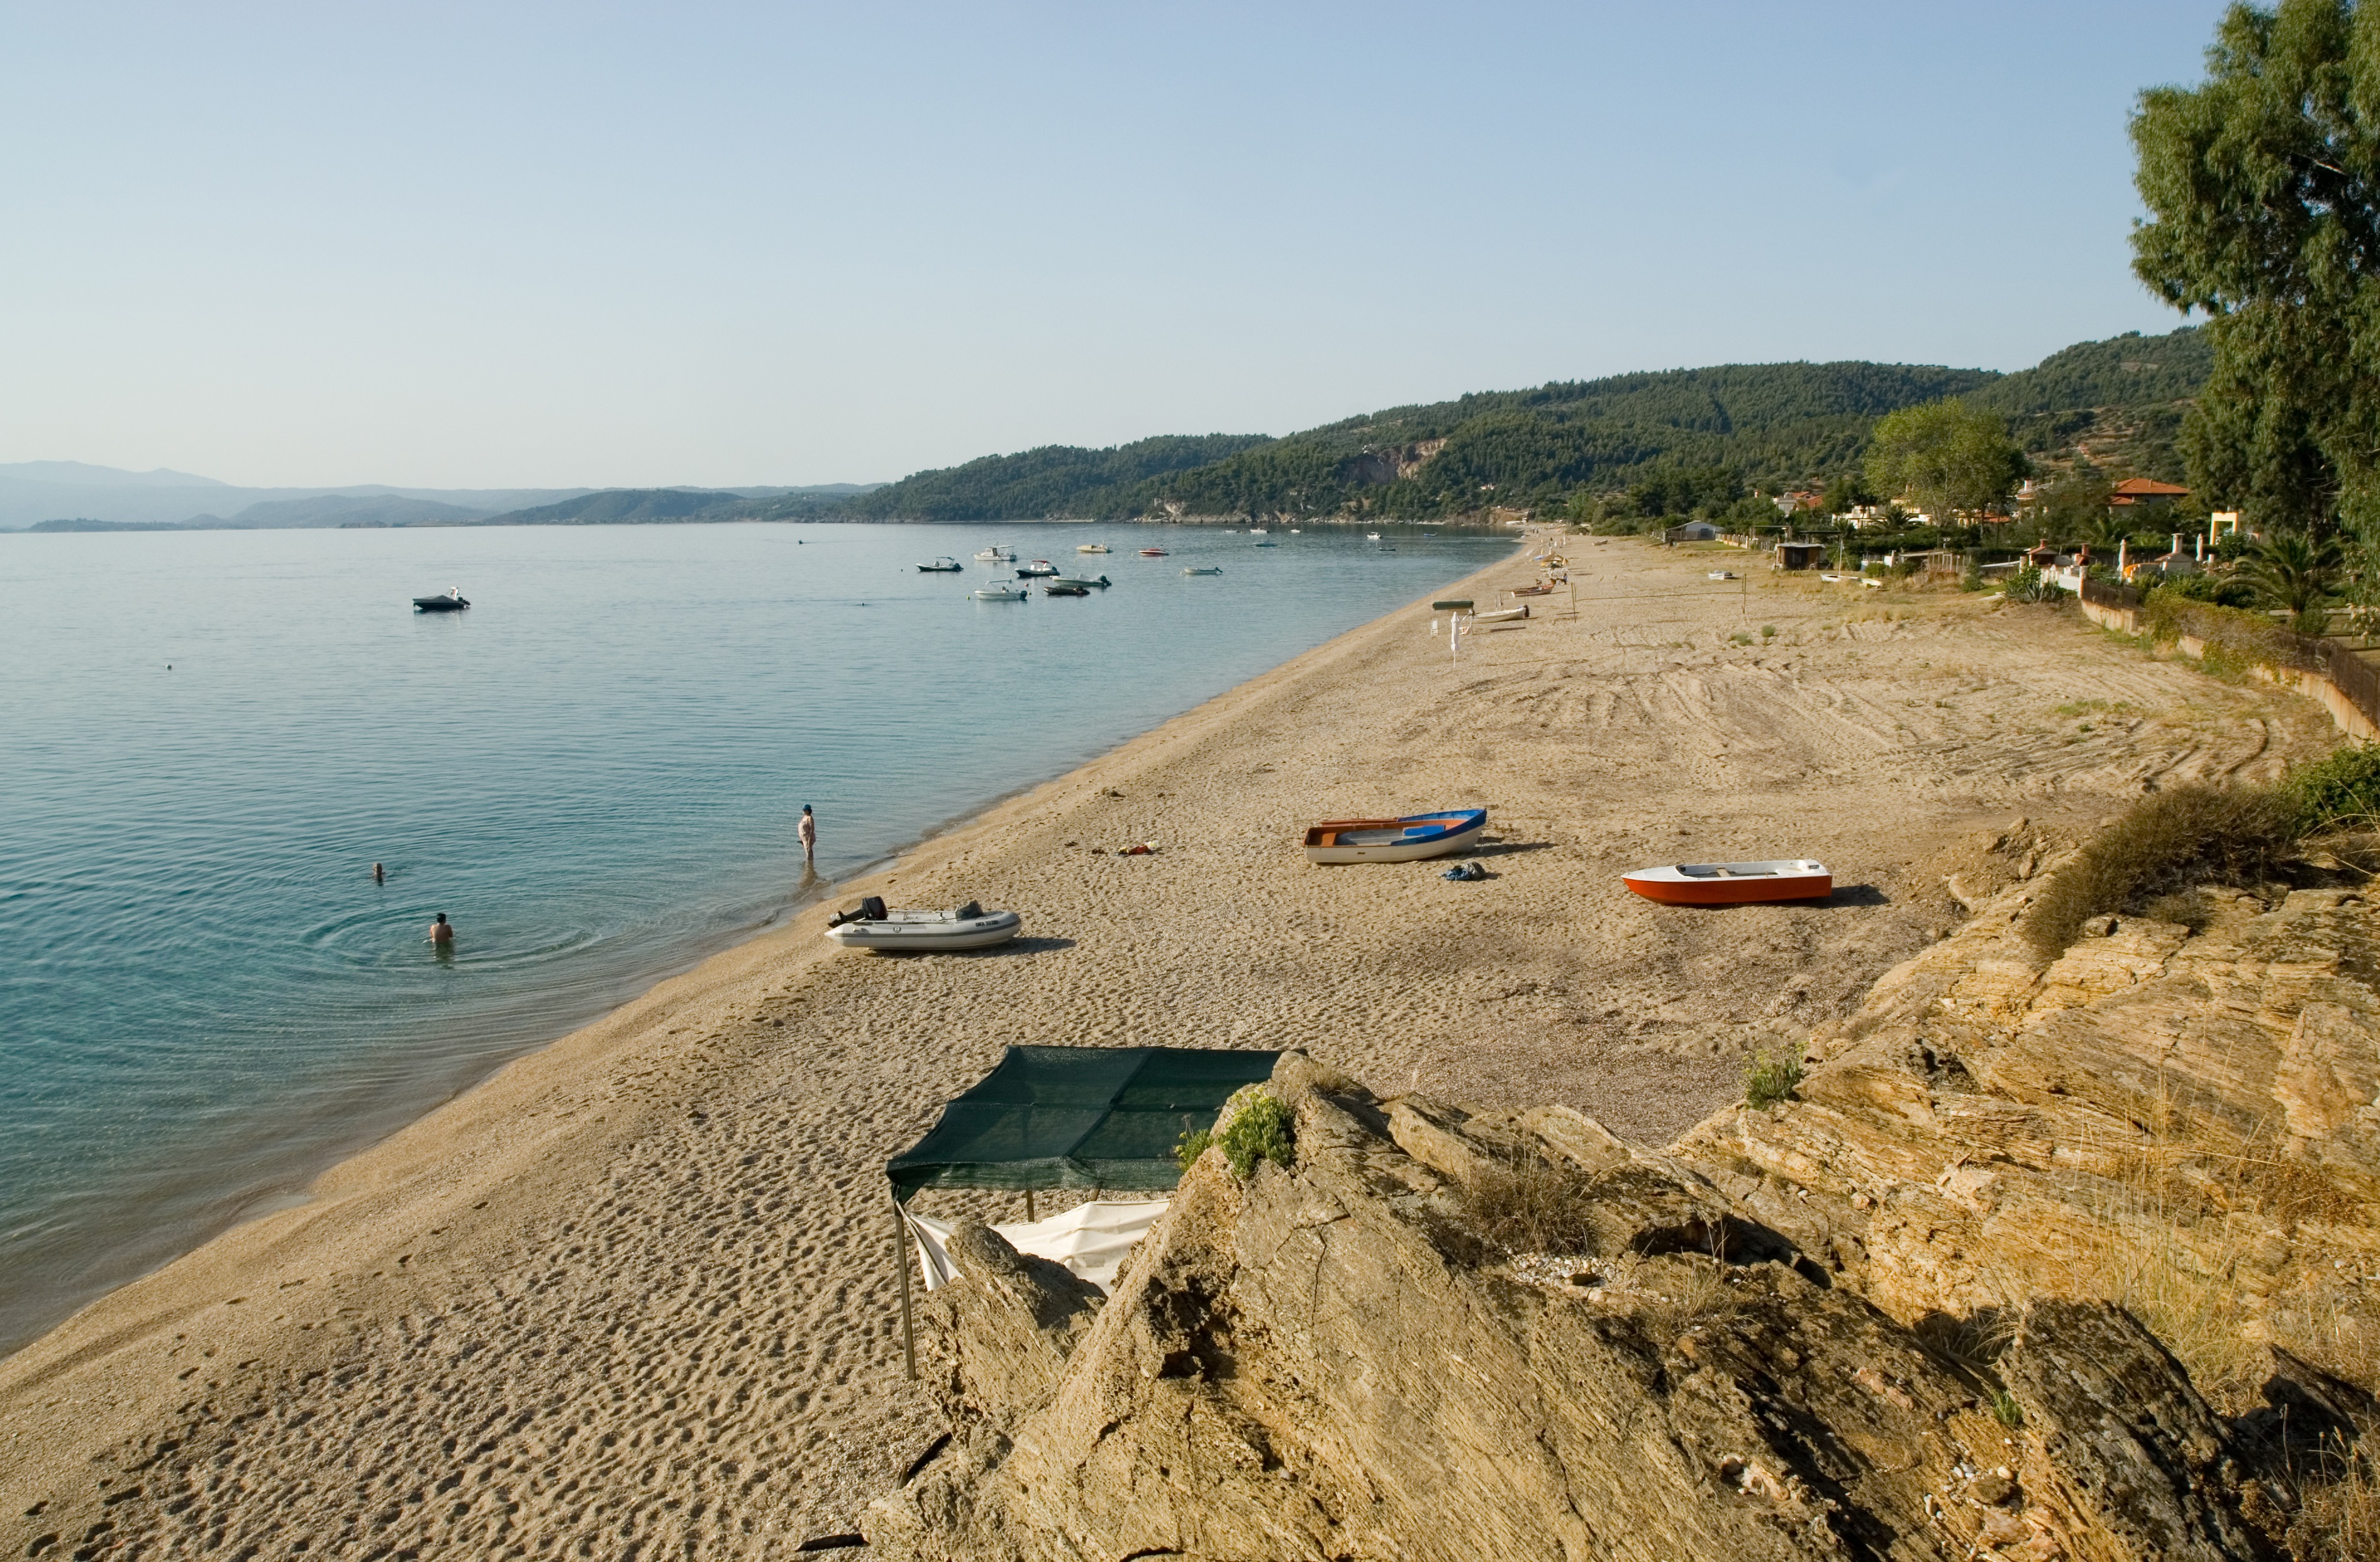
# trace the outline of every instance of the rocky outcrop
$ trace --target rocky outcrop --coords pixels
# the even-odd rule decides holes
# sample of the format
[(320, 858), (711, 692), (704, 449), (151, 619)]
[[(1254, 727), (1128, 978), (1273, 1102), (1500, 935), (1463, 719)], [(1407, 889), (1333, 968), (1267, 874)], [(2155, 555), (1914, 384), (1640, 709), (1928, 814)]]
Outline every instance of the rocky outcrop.
[[(1210, 1151), (1085, 1327), (1086, 1297), (978, 1229), (953, 1248), (962, 1277), (929, 1300), (923, 1343), (954, 1440), (868, 1518), (874, 1553), (918, 1559), (994, 1558), (1971, 1557), (1981, 1544), (2028, 1556), (2253, 1556), (2221, 1425), (2158, 1344), (2121, 1314), (2086, 1306), (2035, 1313), (2007, 1388), (1937, 1351), (1674, 1159), (1629, 1153), (1572, 1114), (1482, 1113), (1412, 1097), (1383, 1103), (1292, 1058), (1275, 1084), (1295, 1106), (1295, 1167), (1259, 1166), (1245, 1184)], [(1598, 1216), (1591, 1252), (1514, 1259), (1478, 1242), (1476, 1187), (1526, 1156), (1581, 1181)]]
[[(953, 1245), (962, 1277), (929, 1301), (925, 1349), (954, 1435), (868, 1523), (878, 1553), (911, 1558), (2001, 1557), (2095, 1559), (2343, 1555), (2337, 1481), (2380, 1411), (2369, 1392), (2379, 1330), (2364, 1290), (2380, 1262), (2380, 914), (2353, 890), (2200, 891), (2185, 923), (2104, 916), (2054, 962), (2020, 938), (2041, 847), (2020, 829), (1965, 881), (1973, 920), (1878, 983), (1862, 1011), (1812, 1037), (1812, 1071), (1787, 1102), (1719, 1113), (1659, 1155), (1633, 1149), (1566, 1108), (1519, 1113), (1372, 1095), (1291, 1054), (1271, 1086), (1295, 1108), (1296, 1161), (1239, 1180), (1210, 1152), (1105, 1299), (977, 1229)], [(1568, 1223), (1514, 1227), (1512, 1208), (1551, 1187)], [(1547, 1252), (1512, 1250), (1513, 1229), (1566, 1231)]]

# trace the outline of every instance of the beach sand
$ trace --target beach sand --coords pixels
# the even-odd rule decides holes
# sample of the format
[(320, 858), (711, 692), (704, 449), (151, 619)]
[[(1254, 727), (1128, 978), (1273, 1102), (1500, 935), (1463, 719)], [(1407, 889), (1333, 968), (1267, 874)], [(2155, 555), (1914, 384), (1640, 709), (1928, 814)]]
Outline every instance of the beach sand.
[[(840, 952), (819, 937), (826, 907), (720, 956), (533, 1056), (323, 1178), (309, 1202), (244, 1226), (96, 1303), (0, 1366), (0, 1553), (503, 1555), (779, 1556), (854, 1520), (941, 1429), (899, 1367), (892, 1232), (880, 1168), (1012, 1043), (1305, 1047), (1374, 1085), (1501, 1104), (1571, 1103), (1639, 1141), (1660, 1142), (1737, 1096), (1747, 1050), (1794, 1043), (1958, 917), (1941, 882), (1972, 839), (2022, 814), (2071, 839), (2160, 781), (2265, 776), (2336, 741), (2310, 702), (2144, 655), (2058, 612), (1771, 576), (1755, 559), (1572, 541), (1578, 602), (1542, 598), (1525, 626), (1477, 635), (1455, 663), (1419, 605), (1348, 634), (935, 841), (837, 897), (1018, 907), (1028, 936), (996, 953), (896, 960)], [(1488, 882), (1446, 883), (1440, 863), (1316, 869), (1294, 844), (1311, 819), (1485, 804), (1492, 809)], [(1844, 890), (1824, 905), (1697, 912), (1652, 906), (1619, 888), (1620, 871), (1661, 861), (1795, 855), (1828, 860)], [(1488, 599), (1532, 572), (1517, 558), (1442, 594)], [(1754, 566), (1745, 583), (1706, 581), (1715, 563)]]

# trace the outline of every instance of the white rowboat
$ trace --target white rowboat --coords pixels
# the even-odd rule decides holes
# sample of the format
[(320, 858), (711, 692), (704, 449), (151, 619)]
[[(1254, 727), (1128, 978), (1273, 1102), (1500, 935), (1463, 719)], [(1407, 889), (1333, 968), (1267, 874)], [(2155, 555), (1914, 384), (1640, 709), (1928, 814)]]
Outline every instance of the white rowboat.
[(824, 936), (844, 947), (890, 952), (926, 952), (971, 950), (997, 946), (1015, 938), (1021, 927), (1021, 914), (1012, 910), (987, 912), (972, 903), (955, 910), (887, 909), (872, 896), (856, 912), (840, 914)]

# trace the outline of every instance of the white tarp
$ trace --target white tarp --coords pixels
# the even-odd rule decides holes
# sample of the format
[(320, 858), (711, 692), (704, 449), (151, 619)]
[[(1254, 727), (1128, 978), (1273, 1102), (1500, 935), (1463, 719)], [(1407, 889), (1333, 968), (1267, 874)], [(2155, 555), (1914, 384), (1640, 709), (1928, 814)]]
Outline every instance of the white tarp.
[[(1052, 1260), (1105, 1291), (1109, 1290), (1130, 1250), (1165, 1210), (1170, 1200), (1123, 1202), (1092, 1201), (1037, 1222), (998, 1225), (991, 1228), (1020, 1253)], [(903, 1211), (915, 1240), (926, 1288), (930, 1291), (954, 1277), (955, 1272), (946, 1251), (951, 1225)]]

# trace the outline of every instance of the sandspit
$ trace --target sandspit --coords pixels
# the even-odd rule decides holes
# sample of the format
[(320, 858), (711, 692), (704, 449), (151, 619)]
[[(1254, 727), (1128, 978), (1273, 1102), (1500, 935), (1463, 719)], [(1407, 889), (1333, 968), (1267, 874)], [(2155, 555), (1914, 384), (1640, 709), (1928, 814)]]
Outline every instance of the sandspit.
[[(1704, 554), (1573, 540), (1576, 595), (1540, 599), (1529, 622), (1474, 636), (1456, 663), (1418, 605), (1354, 631), (923, 847), (848, 894), (1020, 908), (1028, 936), (1001, 951), (899, 960), (841, 953), (818, 937), (826, 909), (720, 956), (532, 1057), (322, 1179), (310, 1202), (247, 1225), (98, 1302), (0, 1366), (0, 1551), (11, 1556), (147, 1553), (781, 1556), (852, 1521), (935, 1434), (924, 1397), (900, 1379), (881, 1167), (1012, 1042), (1303, 1047), (1375, 1085), (1505, 1104), (1567, 1101), (1639, 1140), (1661, 1142), (1735, 1096), (1746, 1050), (1791, 1043), (1959, 917), (1943, 884), (1974, 833), (2021, 816), (2071, 837), (2163, 780), (2270, 774), (2334, 740), (2311, 703), (2143, 655), (2062, 614), (1947, 593), (1863, 592), (1795, 576), (1713, 583)], [(1486, 882), (1446, 883), (1437, 864), (1311, 868), (1295, 845), (1311, 818), (1462, 805), (1492, 809)], [(1829, 903), (1705, 913), (1656, 907), (1621, 890), (1621, 870), (1663, 860), (1818, 856), (1843, 887)], [(1488, 599), (1530, 573), (1516, 558), (1445, 593)]]

